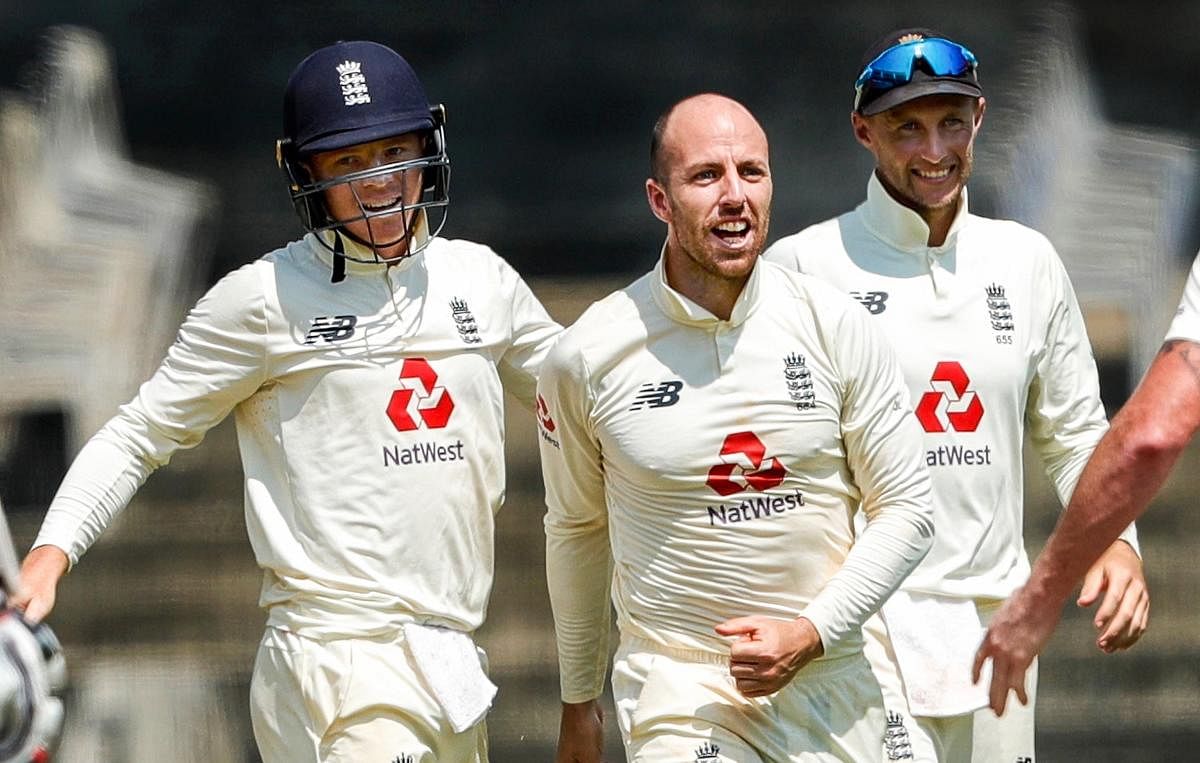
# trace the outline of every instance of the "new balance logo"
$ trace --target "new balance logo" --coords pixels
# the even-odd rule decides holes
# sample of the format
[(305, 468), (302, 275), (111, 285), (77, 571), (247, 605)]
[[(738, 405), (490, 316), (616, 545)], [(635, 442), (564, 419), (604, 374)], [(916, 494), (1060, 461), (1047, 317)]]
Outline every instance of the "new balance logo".
[(342, 341), (354, 335), (358, 316), (350, 315), (342, 315), (340, 316), (324, 316), (314, 317), (304, 341), (304, 345), (313, 345), (321, 338), (327, 343)]
[(886, 303), (889, 297), (888, 292), (878, 291), (868, 291), (864, 292), (856, 291), (850, 291), (849, 295), (864, 306), (870, 314), (875, 315), (882, 313), (886, 308)]
[(646, 383), (640, 387), (633, 403), (628, 411), (636, 411), (645, 408), (657, 408), (671, 406), (677, 403), (680, 397), (679, 393), (683, 386), (683, 382), (677, 379), (658, 383)]

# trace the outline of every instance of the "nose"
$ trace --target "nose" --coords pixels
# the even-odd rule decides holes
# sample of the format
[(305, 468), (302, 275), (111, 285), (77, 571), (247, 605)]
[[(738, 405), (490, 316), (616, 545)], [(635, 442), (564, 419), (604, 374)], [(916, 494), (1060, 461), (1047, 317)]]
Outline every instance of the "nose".
[(947, 141), (940, 131), (935, 129), (927, 131), (927, 138), (922, 147), (922, 158), (934, 164), (938, 163), (947, 156)]
[[(402, 170), (398, 172), (381, 172), (362, 178), (356, 182), (356, 185), (364, 189), (381, 189), (390, 188), (398, 185), (402, 182), (404, 171)], [(369, 169), (374, 170), (389, 163), (386, 159), (380, 158), (376, 158), (371, 164)]]
[(730, 168), (722, 180), (722, 191), (720, 202), (723, 207), (730, 207), (739, 208), (744, 204), (746, 196), (744, 182), (735, 168)]

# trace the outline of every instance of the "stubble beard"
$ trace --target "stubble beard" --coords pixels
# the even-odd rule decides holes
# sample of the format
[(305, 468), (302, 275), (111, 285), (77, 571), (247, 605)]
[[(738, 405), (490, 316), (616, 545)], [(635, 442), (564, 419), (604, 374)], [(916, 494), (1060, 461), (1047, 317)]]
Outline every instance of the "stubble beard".
[(972, 173), (973, 165), (973, 151), (969, 148), (960, 159), (958, 166), (958, 181), (954, 191), (933, 204), (928, 203), (917, 197), (915, 189), (910, 193), (900, 194), (907, 201), (909, 206), (920, 214), (939, 212), (956, 207), (964, 189)]
[[(707, 279), (725, 282), (745, 282), (765, 247), (770, 214), (768, 209), (760, 215), (752, 216), (752, 231), (754, 238), (752, 245), (744, 250), (733, 252), (723, 249), (709, 241), (710, 226), (702, 224), (690, 229), (686, 238), (677, 235), (676, 239), (683, 254), (692, 264), (692, 269), (704, 273)], [(682, 211), (675, 206), (674, 213), (678, 220)]]

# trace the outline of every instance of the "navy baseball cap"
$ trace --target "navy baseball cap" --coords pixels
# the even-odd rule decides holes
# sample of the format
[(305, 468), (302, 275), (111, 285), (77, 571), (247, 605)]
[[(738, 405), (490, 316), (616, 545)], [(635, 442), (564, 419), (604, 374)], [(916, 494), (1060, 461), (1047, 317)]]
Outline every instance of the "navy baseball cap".
[(337, 42), (313, 52), (296, 67), (288, 81), (284, 98), (284, 136), (292, 141), (294, 150), (305, 154), (339, 148), (411, 132), (432, 129), (434, 122), (424, 87), (407, 61), (387, 46), (367, 41)]
[(978, 78), (976, 57), (966, 47), (929, 28), (908, 28), (890, 32), (869, 48), (863, 57), (855, 87), (854, 110), (868, 116), (882, 112), (909, 101), (933, 94), (954, 94), (977, 97), (983, 96)]

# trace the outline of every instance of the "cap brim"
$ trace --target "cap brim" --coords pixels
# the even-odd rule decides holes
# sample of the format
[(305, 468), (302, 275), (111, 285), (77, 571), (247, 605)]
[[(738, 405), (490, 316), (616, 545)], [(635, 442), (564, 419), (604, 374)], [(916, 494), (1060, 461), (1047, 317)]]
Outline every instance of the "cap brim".
[(909, 101), (930, 95), (945, 94), (953, 94), (976, 97), (982, 97), (982, 89), (976, 84), (953, 79), (928, 79), (920, 81), (915, 81), (890, 89), (861, 108), (861, 113), (866, 116), (877, 114)]
[(433, 129), (434, 123), (432, 116), (427, 112), (420, 116), (411, 115), (395, 120), (326, 134), (307, 141), (298, 147), (299, 152), (306, 154), (337, 149), (407, 133)]

